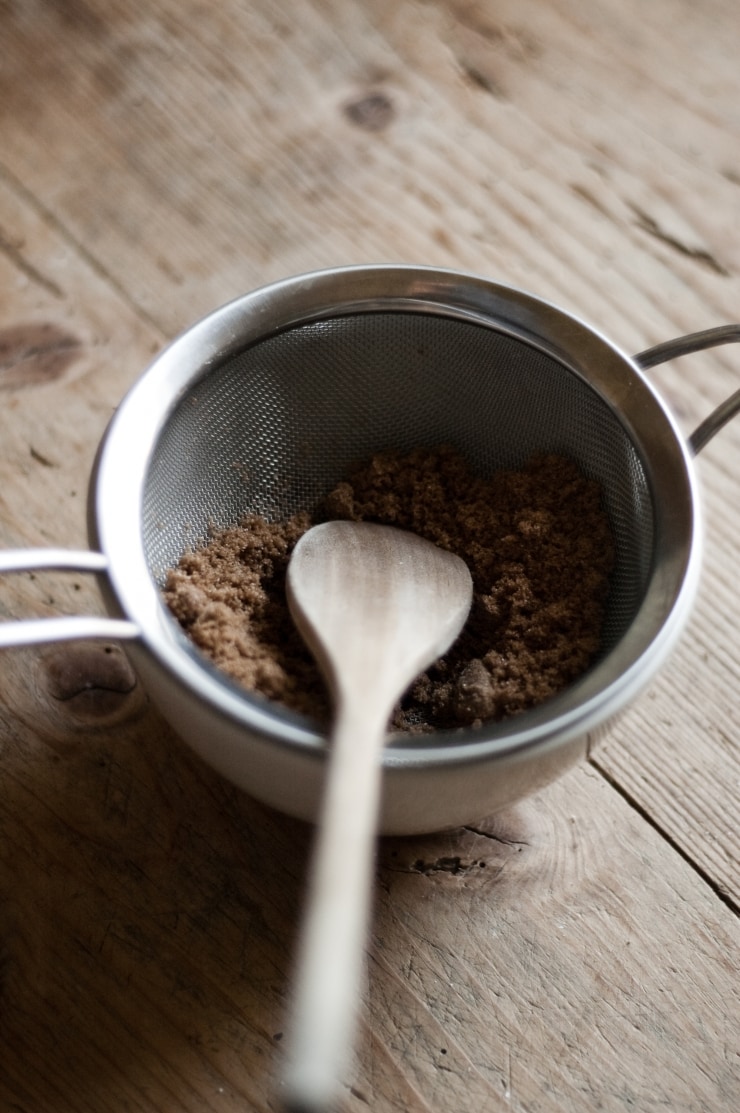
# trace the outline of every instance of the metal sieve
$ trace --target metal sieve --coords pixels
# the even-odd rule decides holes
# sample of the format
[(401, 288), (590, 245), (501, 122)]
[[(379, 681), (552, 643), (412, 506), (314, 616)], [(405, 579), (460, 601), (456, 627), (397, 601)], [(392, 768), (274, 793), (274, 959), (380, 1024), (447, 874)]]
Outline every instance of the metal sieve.
[(740, 406), (738, 391), (685, 442), (664, 404), (643, 374), (645, 368), (680, 354), (740, 339), (739, 324), (671, 341), (632, 359), (580, 320), (529, 294), (473, 276), (428, 268), (375, 266), (335, 269), (284, 280), (235, 300), (190, 328), (162, 352), (122, 402), (101, 444), (90, 485), (90, 553), (22, 551), (0, 554), (0, 571), (61, 567), (98, 572), (111, 618), (60, 618), (0, 626), (0, 647), (74, 637), (131, 638), (131, 653), (152, 697), (182, 737), (214, 768), (262, 801), (304, 819), (316, 816), (327, 742), (311, 722), (237, 686), (195, 649), (163, 605), (159, 586), (186, 549), (205, 543), (210, 527), (233, 525), (249, 512), (275, 519), (312, 506), (357, 463), (380, 450), (453, 444), (480, 475), (523, 464), (533, 453), (554, 452), (570, 456), (602, 487), (617, 551), (599, 659), (581, 679), (538, 708), (504, 722), (462, 731), (393, 739), (384, 756), (382, 832), (413, 833), (471, 822), (544, 785), (583, 756), (587, 745), (650, 680), (674, 644), (688, 615), (699, 575), (701, 530), (692, 456)]

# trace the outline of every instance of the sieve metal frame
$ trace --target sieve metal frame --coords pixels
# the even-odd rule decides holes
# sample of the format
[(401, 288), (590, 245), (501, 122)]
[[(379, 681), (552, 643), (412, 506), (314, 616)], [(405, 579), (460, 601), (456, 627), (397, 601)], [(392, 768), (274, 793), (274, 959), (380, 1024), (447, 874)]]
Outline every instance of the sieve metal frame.
[(396, 739), (383, 756), (386, 769), (407, 770), (484, 762), (534, 748), (544, 753), (603, 725), (634, 698), (661, 666), (689, 615), (699, 579), (702, 535), (699, 504), (690, 452), (668, 409), (646, 378), (637, 361), (579, 318), (526, 292), (479, 277), (425, 267), (385, 265), (336, 268), (282, 280), (230, 302), (190, 328), (160, 354), (122, 402), (100, 446), (90, 485), (90, 533), (92, 544), (106, 556), (107, 576), (102, 585), (109, 609), (135, 625), (147, 663), (190, 697), (208, 706), (216, 721), (229, 722), (280, 747), (323, 755), (326, 739), (297, 717), (241, 690), (195, 650), (168, 614), (148, 568), (141, 538), (143, 491), (154, 446), (176, 404), (192, 384), (257, 341), (302, 323), (359, 312), (403, 311), (451, 316), (493, 329), (538, 348), (587, 382), (617, 414), (642, 459), (655, 509), (655, 561), (643, 603), (629, 633), (579, 681), (541, 707), (514, 719), (473, 730), (424, 737), (420, 740)]

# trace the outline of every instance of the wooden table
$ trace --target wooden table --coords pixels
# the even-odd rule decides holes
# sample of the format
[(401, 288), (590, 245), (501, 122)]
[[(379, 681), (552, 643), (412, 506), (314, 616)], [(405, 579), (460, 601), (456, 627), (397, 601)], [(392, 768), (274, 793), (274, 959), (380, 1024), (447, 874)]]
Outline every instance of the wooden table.
[[(257, 0), (216, 4), (184, 0), (3, 0), (0, 5), (0, 545), (86, 547), (85, 490), (96, 446), (118, 400), (168, 338), (211, 308), (266, 281), (316, 267), (355, 262), (404, 261), (462, 268), (527, 288), (591, 322), (628, 351), (740, 317), (740, 8), (734, 0), (592, 0)], [(713, 440), (698, 462), (706, 515), (706, 554), (699, 599), (688, 632), (656, 681), (585, 764), (547, 790), (474, 828), (381, 845), (367, 993), (356, 1058), (342, 1100), (346, 1111), (729, 1111), (740, 1108), (740, 825), (740, 607), (736, 588), (740, 543), (740, 421)], [(89, 643), (7, 652), (0, 657), (0, 1107), (10, 1113), (158, 1113), (278, 1109), (276, 1073), (310, 831), (250, 801), (200, 764), (153, 709), (120, 646)], [(674, 362), (653, 375), (685, 433), (740, 384), (740, 350), (728, 348)], [(95, 584), (78, 575), (4, 577), (0, 589), (2, 617), (102, 611)]]

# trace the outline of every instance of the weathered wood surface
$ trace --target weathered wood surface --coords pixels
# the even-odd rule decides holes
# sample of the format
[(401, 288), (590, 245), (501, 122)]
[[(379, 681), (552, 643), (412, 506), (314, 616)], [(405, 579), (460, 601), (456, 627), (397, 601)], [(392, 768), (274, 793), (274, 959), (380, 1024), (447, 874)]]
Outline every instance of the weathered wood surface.
[[(740, 11), (733, 2), (521, 0), (362, 4), (357, 0), (114, 3), (0, 2), (0, 545), (85, 545), (85, 486), (98, 440), (119, 398), (159, 346), (204, 311), (265, 280), (317, 266), (386, 259), (441, 264), (487, 273), (556, 300), (635, 352), (664, 338), (740, 318), (740, 76), (736, 56)], [(382, 845), (366, 1014), (346, 1110), (729, 1110), (740, 1106), (739, 836), (740, 754), (738, 599), (740, 427), (719, 435), (698, 461), (706, 512), (706, 556), (700, 596), (687, 634), (661, 674), (583, 769), (478, 829)], [(0, 671), (0, 1108), (25, 1113), (277, 1109), (275, 1077), (309, 832), (238, 794), (194, 759), (155, 713), (119, 647), (82, 646), (2, 654)], [(662, 367), (653, 374), (686, 432), (740, 383), (740, 350), (729, 348)], [(21, 577), (0, 582), (2, 616), (101, 609), (94, 584), (81, 577)]]

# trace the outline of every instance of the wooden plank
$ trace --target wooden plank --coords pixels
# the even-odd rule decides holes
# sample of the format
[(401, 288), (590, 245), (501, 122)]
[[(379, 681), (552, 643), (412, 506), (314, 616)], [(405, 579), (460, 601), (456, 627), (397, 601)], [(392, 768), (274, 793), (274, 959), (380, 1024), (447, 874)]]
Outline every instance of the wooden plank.
[[(732, 178), (686, 159), (687, 138), (706, 133), (705, 106), (679, 100), (642, 77), (628, 115), (621, 81), (636, 18), (653, 53), (631, 60), (646, 75), (685, 69), (678, 42), (657, 30), (682, 23), (665, 3), (655, 17), (607, 8), (600, 40), (578, 14), (579, 5), (529, 4), (526, 22), (511, 6), (493, 17), (483, 5), (462, 5), (466, 18), (426, 4), (422, 20), (415, 5), (295, 5), (288, 21), (265, 2), (184, 20), (179, 6), (160, 0), (135, 19), (130, 6), (86, 4), (75, 21), (58, 11), (14, 17), (14, 48), (0, 78), (8, 111), (3, 162), (52, 210), (129, 294), (171, 332), (219, 301), (266, 279), (323, 264), (390, 258), (451, 264), (487, 271), (562, 300), (633, 347), (666, 330), (660, 315), (675, 321), (677, 292), (688, 282), (722, 303), (728, 281), (680, 248), (717, 253), (724, 270), (738, 263), (737, 231), (709, 215), (731, 212), (737, 188)], [(720, 4), (703, 41), (723, 62), (737, 16)], [(477, 66), (502, 72), (506, 95), (496, 96), (469, 76), (471, 44)], [(369, 95), (388, 105), (382, 128), (362, 107)], [(688, 309), (697, 328), (703, 299), (694, 295)], [(41, 147), (54, 167), (53, 178), (37, 155)], [(59, 34), (67, 37), (69, 52), (54, 50)], [(737, 80), (725, 60), (723, 82)]]
[[(266, 279), (334, 262), (397, 259), (480, 270), (560, 301), (631, 349), (737, 317), (740, 232), (733, 218), (738, 194), (736, 42), (740, 11), (728, 0), (688, 8), (677, 0), (580, 5), (573, 0), (375, 4), (293, 1), (289, 4), (101, 3), (4, 5), (0, 109), (0, 544), (86, 545), (84, 492), (96, 445), (119, 398), (164, 339), (212, 306)], [(737, 915), (740, 894), (737, 603), (735, 585), (740, 425), (725, 430), (697, 461), (708, 513), (702, 589), (690, 628), (660, 676), (587, 765), (552, 789), (476, 829), (382, 845), (366, 1018), (347, 1110), (617, 1109), (658, 1107), (718, 1113), (740, 1104)], [(307, 830), (242, 798), (190, 756), (156, 714), (120, 648), (84, 646), (0, 657), (0, 1105), (25, 1112), (276, 1109), (275, 1078), (308, 838)], [(686, 432), (737, 386), (738, 350), (727, 349), (653, 372)], [(1, 615), (101, 609), (95, 586), (78, 577), (0, 582)]]
[[(663, 875), (654, 854), (659, 842), (587, 767), (478, 832), (470, 832), (386, 849), (381, 883), (385, 898), (379, 918), (377, 966), (396, 974), (389, 999), (382, 981), (372, 995), (378, 1025), (384, 1019), (395, 1061), (410, 1063), (403, 1051), (412, 1038), (414, 1007), (404, 1003), (415, 994), (426, 1002), (438, 1029), (429, 1031), (429, 1052), (411, 1065), (420, 1086), (430, 1086), (438, 1108), (603, 1109), (666, 1107), (680, 1109), (731, 1107), (737, 1097), (736, 968), (728, 950), (715, 967), (705, 948), (714, 949), (704, 916), (721, 905), (705, 890), (702, 911), (691, 925), (677, 911), (696, 884), (689, 867)], [(721, 917), (732, 933), (738, 925), (735, 916)], [(682, 920), (681, 940), (676, 939), (676, 914)]]
[[(663, 1105), (680, 1110), (724, 1111), (740, 1099), (737, 918), (603, 780), (587, 767), (483, 829), (383, 844), (368, 1008), (346, 1109), (532, 1109), (615, 1110)], [(292, 941), (307, 841), (302, 827), (257, 807), (201, 768), (154, 718), (108, 722), (98, 731), (68, 713), (49, 716), (43, 694), (32, 703), (36, 731), (4, 732), (3, 873), (10, 899), (4, 906), (3, 1021), (0, 1092), (6, 1107), (50, 1111), (273, 1108)]]
[[(29, 205), (23, 193), (0, 181), (0, 280), (4, 292), (0, 326), (0, 400), (2, 404), (2, 434), (0, 450), (0, 542), (4, 547), (53, 546), (87, 550), (87, 485), (97, 446), (118, 402), (162, 342), (162, 337), (132, 311), (125, 301), (81, 259), (77, 250), (59, 231), (55, 221), (43, 217)], [(101, 612), (101, 604), (96, 585), (89, 577), (25, 575), (6, 578), (0, 587), (0, 613), (21, 617), (32, 614)]]

